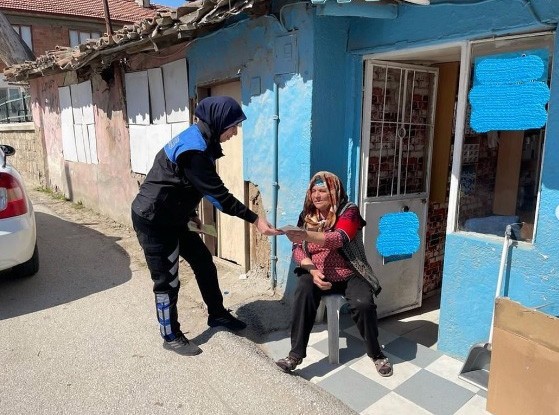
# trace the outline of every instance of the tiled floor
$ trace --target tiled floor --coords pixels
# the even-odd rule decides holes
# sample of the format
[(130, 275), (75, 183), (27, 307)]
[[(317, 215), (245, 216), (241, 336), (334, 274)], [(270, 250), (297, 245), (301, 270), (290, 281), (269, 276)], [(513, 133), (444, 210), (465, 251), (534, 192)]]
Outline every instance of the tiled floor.
[[(362, 340), (348, 313), (342, 313), (340, 317), (340, 365), (333, 365), (328, 362), (328, 344), (326, 324), (315, 325), (307, 351), (307, 357), (294, 373), (316, 384), (333, 394), (360, 414), (423, 415), (485, 415), (486, 392), (479, 388), (458, 378), (462, 362), (438, 352), (436, 348), (439, 308), (438, 297), (432, 297), (424, 301), (422, 308), (380, 320), (379, 325), (380, 329), (379, 340), (393, 364), (394, 375), (385, 379), (378, 375), (371, 360), (366, 355)], [(289, 332), (277, 332), (270, 335), (263, 348), (274, 360), (285, 357), (290, 350)]]

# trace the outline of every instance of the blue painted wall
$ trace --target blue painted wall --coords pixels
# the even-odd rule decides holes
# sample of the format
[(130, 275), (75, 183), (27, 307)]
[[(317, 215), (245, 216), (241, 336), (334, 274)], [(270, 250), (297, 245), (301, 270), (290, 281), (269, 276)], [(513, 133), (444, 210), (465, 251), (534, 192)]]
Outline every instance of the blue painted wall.
[[(408, 5), (399, 5), (397, 19), (353, 19), (350, 30), (348, 50), (353, 51), (374, 52), (400, 50), (413, 47), (445, 43), (458, 40), (484, 38), (494, 35), (499, 35), (529, 31), (544, 27), (538, 20), (524, 0), (497, 0), (475, 1), (469, 5), (464, 1), (456, 1), (457, 5), (452, 5), (450, 1), (445, 1), (437, 4), (435, 0), (427, 7)], [(537, 17), (546, 21), (550, 20), (547, 15)], [(534, 1), (534, 3), (543, 3), (543, 1)]]
[[(443, 351), (461, 358), (466, 357), (471, 345), (486, 341), (489, 337), (503, 239), (487, 237), (479, 239), (459, 233), (447, 235), (444, 267), (438, 347)], [(559, 139), (559, 90), (552, 88), (546, 137), (539, 208), (537, 213), (536, 236), (533, 244), (519, 243), (510, 250), (507, 267), (505, 271), (502, 294), (528, 307), (542, 307), (540, 311), (559, 317), (559, 251), (558, 247), (559, 219), (555, 214), (559, 206)], [(552, 77), (552, 85), (559, 77), (559, 65), (555, 62)], [(553, 54), (556, 58), (559, 51), (559, 43), (556, 38), (556, 46)]]
[[(352, 199), (356, 200), (359, 181), (359, 145), (361, 130), (362, 59), (364, 54), (446, 43), (459, 40), (470, 40), (537, 30), (554, 29), (557, 22), (557, 9), (544, 0), (533, 0), (533, 10), (522, 0), (492, 0), (456, 5), (446, 2), (437, 5), (435, 0), (433, 6), (425, 7), (400, 5), (397, 19), (378, 19), (315, 17), (312, 6), (302, 3), (282, 9), (281, 21), (268, 17), (242, 22), (196, 41), (188, 52), (191, 97), (195, 95), (196, 86), (237, 78), (241, 79), (243, 107), (249, 119), (244, 123), (245, 179), (257, 184), (262, 193), (264, 206), (269, 213), (272, 199), (273, 134), (272, 123), (273, 82), (279, 85), (279, 176), (278, 225), (294, 223), (300, 210), (308, 179), (317, 170), (332, 170), (342, 178)], [(465, 357), (471, 344), (487, 340), (503, 238), (474, 236), (466, 233), (454, 233), (447, 237), (441, 308), (439, 349), (458, 357)], [(559, 315), (559, 258), (556, 239), (559, 232), (559, 219), (554, 215), (559, 202), (559, 139), (559, 93), (552, 89), (549, 112), (541, 197), (535, 244), (522, 244), (511, 249), (509, 282), (506, 287), (509, 296), (529, 307), (551, 303), (544, 311)], [(274, 51), (275, 37), (296, 32), (298, 48), (298, 67), (294, 73), (276, 75)], [(288, 240), (280, 236), (278, 240), (278, 287), (288, 293), (291, 285), (291, 250)], [(555, 65), (553, 80), (558, 79), (559, 65)]]
[(322, 170), (330, 171), (338, 175), (344, 184), (347, 178), (347, 164), (348, 142), (345, 131), (345, 121), (347, 117), (345, 109), (345, 91), (349, 90), (347, 71), (345, 47), (347, 40), (348, 20), (343, 18), (317, 17), (315, 21), (315, 61), (313, 103), (312, 139), (311, 146), (311, 169), (313, 173)]
[[(348, 51), (358, 55), (446, 43), (453, 41), (479, 39), (499, 35), (539, 30), (554, 29), (557, 22), (556, 7), (539, 0), (533, 2), (533, 10), (520, 0), (490, 0), (465, 4), (451, 5), (449, 1), (437, 5), (435, 0), (430, 7), (400, 6), (398, 18), (392, 20), (374, 19), (352, 19), (349, 26)], [(447, 236), (445, 251), (438, 346), (440, 350), (460, 358), (465, 358), (471, 345), (488, 339), (494, 298), (502, 248), (503, 238), (475, 236), (467, 233), (455, 233)], [(506, 276), (505, 293), (513, 299), (529, 307), (533, 307), (550, 304), (542, 310), (554, 315), (559, 314), (559, 252), (557, 240), (559, 233), (559, 220), (555, 215), (559, 200), (559, 139), (559, 90), (554, 88), (550, 102), (541, 196), (534, 244), (522, 243), (511, 249), (509, 270)], [(554, 64), (553, 81), (559, 79), (559, 65)], [(360, 95), (355, 93), (354, 108), (359, 106)], [(353, 136), (358, 137), (359, 132), (354, 129)], [(559, 50), (557, 46), (554, 55), (558, 56)]]
[[(278, 178), (279, 186), (277, 222), (278, 226), (296, 223), (310, 175), (311, 113), (313, 83), (312, 14), (304, 7), (287, 7), (281, 15), (288, 29), (299, 28), (290, 33), (274, 16), (243, 21), (195, 41), (188, 51), (190, 97), (196, 96), (197, 87), (234, 79), (241, 80), (243, 110), (248, 118), (243, 124), (244, 180), (252, 182), (260, 190), (264, 207), (270, 221), (273, 196), (273, 145), (274, 141), (273, 122), (274, 83), (278, 84), (279, 102), (278, 153)], [(277, 75), (275, 59), (275, 39), (289, 33), (296, 34), (298, 62), (296, 72)], [(277, 240), (277, 286), (280, 291), (289, 291), (291, 259), (291, 245), (286, 237), (280, 236)]]

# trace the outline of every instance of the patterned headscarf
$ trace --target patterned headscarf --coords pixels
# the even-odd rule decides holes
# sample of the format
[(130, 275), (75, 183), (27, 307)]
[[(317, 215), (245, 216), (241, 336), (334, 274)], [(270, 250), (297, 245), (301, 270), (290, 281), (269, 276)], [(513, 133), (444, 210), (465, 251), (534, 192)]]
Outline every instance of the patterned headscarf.
[[(337, 211), (347, 203), (348, 199), (347, 195), (339, 178), (333, 173), (325, 171), (320, 171), (315, 174), (310, 181), (307, 191), (302, 214), (305, 229), (313, 231), (325, 231), (331, 229), (334, 225), (337, 219)], [(326, 218), (322, 219), (318, 210), (313, 204), (311, 195), (312, 189), (315, 185), (324, 186), (329, 190), (329, 198), (331, 207)]]

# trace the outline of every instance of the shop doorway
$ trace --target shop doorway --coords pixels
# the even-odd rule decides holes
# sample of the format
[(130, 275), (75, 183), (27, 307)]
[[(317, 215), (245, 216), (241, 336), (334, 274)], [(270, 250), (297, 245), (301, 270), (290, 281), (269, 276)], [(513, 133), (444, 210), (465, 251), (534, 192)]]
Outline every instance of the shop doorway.
[[(367, 222), (364, 239), (367, 256), (383, 287), (383, 293), (377, 300), (379, 318), (420, 307), (425, 295), (435, 295), (440, 293), (449, 192), (451, 146), (454, 136), (454, 112), (456, 104), (461, 51), (459, 45), (445, 49), (375, 56), (365, 60), (361, 150), (360, 206)], [(386, 214), (407, 212), (415, 214), (419, 223), (417, 234), (420, 243), (416, 251), (405, 255), (383, 256), (379, 253), (379, 223)]]

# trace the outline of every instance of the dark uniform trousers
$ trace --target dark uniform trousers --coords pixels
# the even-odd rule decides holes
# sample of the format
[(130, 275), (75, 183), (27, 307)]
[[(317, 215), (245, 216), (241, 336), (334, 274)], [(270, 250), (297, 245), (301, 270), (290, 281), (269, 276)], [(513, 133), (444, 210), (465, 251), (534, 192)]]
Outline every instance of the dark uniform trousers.
[(147, 232), (134, 226), (140, 244), (144, 251), (147, 264), (154, 284), (153, 289), (155, 296), (157, 312), (162, 337), (166, 340), (173, 340), (180, 331), (180, 324), (178, 320), (177, 303), (180, 284), (178, 276), (179, 256), (185, 259), (193, 270), (202, 297), (208, 308), (208, 315), (218, 314), (224, 311), (222, 296), (218, 281), (217, 271), (211, 254), (198, 234), (188, 230), (185, 226), (181, 228), (172, 228), (168, 227)]

